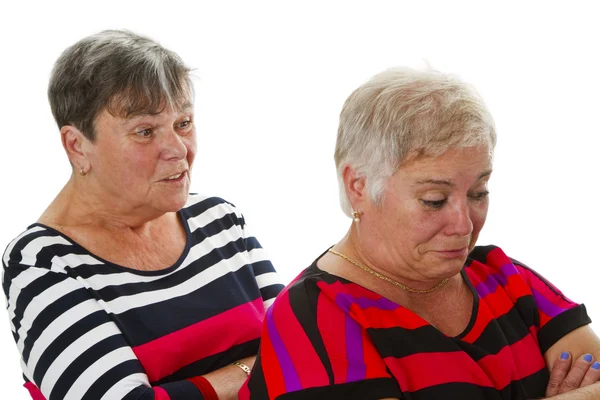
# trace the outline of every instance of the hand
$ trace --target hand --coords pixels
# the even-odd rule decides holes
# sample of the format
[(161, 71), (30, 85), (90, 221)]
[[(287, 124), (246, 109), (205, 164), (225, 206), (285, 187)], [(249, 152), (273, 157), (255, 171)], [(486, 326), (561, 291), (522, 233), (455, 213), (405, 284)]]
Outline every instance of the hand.
[(550, 397), (570, 391), (577, 388), (587, 386), (596, 382), (600, 379), (600, 362), (594, 362), (592, 354), (584, 354), (572, 363), (571, 356), (569, 352), (563, 352), (559, 358), (555, 362), (552, 369), (548, 385), (546, 391), (546, 397)]

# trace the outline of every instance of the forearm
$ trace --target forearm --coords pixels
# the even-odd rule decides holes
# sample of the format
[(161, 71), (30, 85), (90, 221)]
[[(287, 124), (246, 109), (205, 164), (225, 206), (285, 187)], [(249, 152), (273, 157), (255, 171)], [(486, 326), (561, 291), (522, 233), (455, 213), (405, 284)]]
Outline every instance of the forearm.
[[(182, 381), (176, 381), (156, 386), (150, 387), (142, 385), (128, 393), (124, 398), (126, 400), (154, 400), (157, 394), (165, 393), (172, 399), (198, 399), (202, 398), (198, 388), (192, 381), (187, 379)], [(246, 373), (236, 365), (229, 365), (203, 375), (203, 377), (208, 380), (218, 396), (219, 400), (237, 400), (239, 391), (247, 377)], [(240, 359), (239, 361), (251, 368), (255, 360), (255, 356)]]
[(544, 399), (559, 400), (595, 400), (600, 398), (600, 383), (596, 383), (591, 385), (573, 390), (556, 396), (546, 398)]
[[(211, 383), (217, 394), (219, 399), (220, 400), (237, 400), (239, 390), (247, 378), (246, 374), (240, 367), (233, 365), (230, 365), (211, 372), (203, 376)], [(252, 369), (256, 357), (254, 356), (238, 360)]]

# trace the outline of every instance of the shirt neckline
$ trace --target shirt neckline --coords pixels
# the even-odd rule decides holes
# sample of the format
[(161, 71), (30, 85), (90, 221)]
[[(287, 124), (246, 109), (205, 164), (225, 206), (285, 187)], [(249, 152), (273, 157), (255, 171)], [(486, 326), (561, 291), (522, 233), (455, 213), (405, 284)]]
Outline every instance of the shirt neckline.
[[(391, 300), (387, 299), (387, 300), (401, 308), (405, 309), (434, 329), (442, 335), (450, 339), (461, 340), (470, 333), (476, 322), (478, 317), (480, 302), (479, 296), (466, 272), (466, 270), (474, 260), (468, 257), (460, 273), (472, 294), (473, 298), (473, 302), (470, 319), (467, 325), (462, 332), (455, 336), (446, 335), (419, 315), (403, 306)], [(329, 251), (327, 249), (313, 262), (309, 268), (321, 275), (325, 275), (339, 281), (359, 286), (363, 289), (378, 296), (384, 297), (383, 296), (357, 283), (330, 273), (319, 268), (317, 265), (318, 260)]]
[(176, 261), (170, 266), (159, 270), (145, 271), (132, 268), (115, 263), (107, 260), (102, 257), (98, 256), (65, 234), (52, 227), (37, 222), (29, 226), (28, 229), (35, 227), (41, 227), (55, 233), (65, 239), (76, 248), (97, 260), (101, 261), (102, 263), (121, 270), (134, 274), (146, 276), (150, 276), (165, 275), (177, 269), (183, 262), (189, 253), (191, 246), (191, 235), (192, 235), (182, 209), (176, 212), (182, 224), (185, 231), (186, 241), (183, 251)]

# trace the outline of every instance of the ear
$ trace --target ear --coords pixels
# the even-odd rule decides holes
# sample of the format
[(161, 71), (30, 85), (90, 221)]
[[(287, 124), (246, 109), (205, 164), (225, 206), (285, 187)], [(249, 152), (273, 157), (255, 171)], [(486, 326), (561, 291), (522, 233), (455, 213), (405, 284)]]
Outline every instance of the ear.
[(90, 168), (90, 162), (88, 159), (86, 149), (91, 143), (79, 129), (71, 125), (65, 125), (60, 129), (62, 143), (70, 161), (76, 171), (83, 170), (86, 174)]
[(342, 175), (347, 196), (351, 206), (354, 210), (361, 211), (365, 209), (365, 203), (368, 198), (366, 191), (366, 179), (363, 175), (358, 175), (354, 169), (349, 165), (345, 165)]

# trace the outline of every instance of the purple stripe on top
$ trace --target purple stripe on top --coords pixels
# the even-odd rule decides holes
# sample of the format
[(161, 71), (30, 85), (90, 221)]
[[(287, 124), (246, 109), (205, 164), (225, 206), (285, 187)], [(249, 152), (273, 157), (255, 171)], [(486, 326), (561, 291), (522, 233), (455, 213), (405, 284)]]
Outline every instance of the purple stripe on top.
[(356, 304), (360, 309), (365, 309), (371, 307), (387, 311), (391, 311), (396, 309), (400, 307), (399, 305), (383, 297), (376, 300), (363, 297), (354, 297), (349, 294), (343, 293), (337, 293), (335, 301), (340, 308), (346, 312), (349, 312), (352, 304)]
[(366, 367), (364, 359), (364, 353), (362, 339), (361, 328), (359, 324), (348, 315), (345, 318), (346, 353), (348, 364), (346, 382), (351, 382), (366, 379)]
[(532, 292), (535, 302), (538, 307), (540, 311), (544, 312), (547, 316), (553, 317), (567, 310), (567, 308), (563, 308), (555, 304), (550, 301), (544, 296), (532, 287)]
[(488, 275), (485, 281), (478, 284), (475, 288), (480, 297), (484, 297), (491, 293), (495, 292), (498, 286), (506, 286), (508, 282), (507, 277), (514, 275), (519, 273), (515, 266), (511, 263), (508, 263), (503, 265), (500, 269), (500, 273), (495, 273)]
[(352, 305), (356, 305), (361, 309), (365, 309), (371, 307), (387, 311), (391, 311), (399, 308), (399, 305), (383, 297), (376, 299), (372, 299), (365, 297), (355, 297), (346, 293), (338, 293), (335, 299), (335, 303), (346, 313), (345, 322), (346, 357), (348, 364), (346, 382), (352, 382), (366, 379), (366, 367), (364, 357), (364, 352), (362, 334), (362, 328), (359, 323), (352, 318), (349, 314)]
[(504, 264), (500, 269), (500, 272), (506, 277), (519, 273), (517, 268), (516, 267), (513, 263), (506, 263), (508, 264)]
[(270, 307), (267, 311), (265, 316), (267, 324), (268, 333), (281, 368), (284, 380), (286, 391), (294, 391), (302, 389), (300, 381), (297, 373), (285, 346), (278, 332), (274, 322), (273, 314), (272, 314), (274, 307)]

